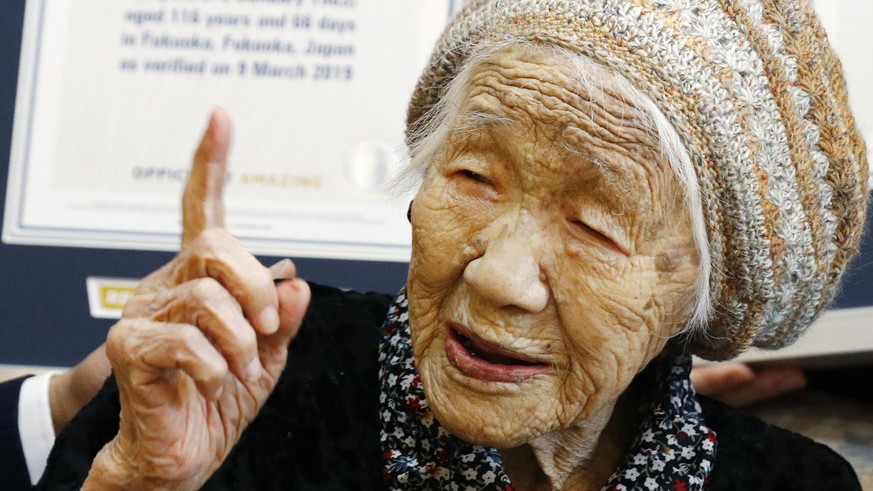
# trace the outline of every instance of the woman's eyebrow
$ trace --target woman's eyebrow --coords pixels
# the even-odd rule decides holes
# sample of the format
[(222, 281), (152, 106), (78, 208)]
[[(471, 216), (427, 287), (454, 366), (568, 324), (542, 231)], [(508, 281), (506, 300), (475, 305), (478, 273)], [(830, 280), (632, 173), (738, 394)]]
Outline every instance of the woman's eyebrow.
[[(581, 165), (580, 176), (591, 180), (596, 180), (608, 188), (616, 197), (626, 198), (631, 190), (636, 188), (637, 182), (618, 166), (584, 148), (580, 148), (577, 141), (568, 137), (566, 130), (584, 131), (578, 128), (568, 126), (558, 138), (558, 143), (564, 151)], [(452, 130), (454, 134), (469, 135), (479, 133), (485, 133), (516, 124), (513, 118), (499, 114), (477, 105), (460, 113)]]
[[(631, 172), (611, 159), (598, 154), (585, 147), (581, 147), (577, 138), (572, 138), (573, 132), (586, 132), (574, 126), (568, 125), (558, 138), (558, 142), (563, 150), (571, 157), (584, 164), (586, 170), (600, 178), (603, 184), (613, 189), (617, 196), (625, 196), (638, 185), (638, 181)], [(621, 161), (634, 161), (626, 156), (621, 156)]]
[(515, 122), (512, 118), (489, 111), (475, 108), (462, 113), (459, 117), (457, 124), (453, 131), (465, 133), (486, 132), (495, 128), (508, 126)]

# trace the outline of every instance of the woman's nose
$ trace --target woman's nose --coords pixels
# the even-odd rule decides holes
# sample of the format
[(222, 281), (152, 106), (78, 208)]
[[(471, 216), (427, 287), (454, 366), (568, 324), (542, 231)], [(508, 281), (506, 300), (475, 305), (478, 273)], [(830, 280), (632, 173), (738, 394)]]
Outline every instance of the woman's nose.
[(487, 245), (483, 255), (469, 263), (464, 272), (464, 281), (479, 294), (500, 307), (515, 306), (530, 312), (541, 312), (548, 303), (548, 288), (542, 278), (539, 263), (535, 257), (533, 243), (536, 238), (529, 235), (533, 231), (516, 229), (504, 237), (495, 240)]

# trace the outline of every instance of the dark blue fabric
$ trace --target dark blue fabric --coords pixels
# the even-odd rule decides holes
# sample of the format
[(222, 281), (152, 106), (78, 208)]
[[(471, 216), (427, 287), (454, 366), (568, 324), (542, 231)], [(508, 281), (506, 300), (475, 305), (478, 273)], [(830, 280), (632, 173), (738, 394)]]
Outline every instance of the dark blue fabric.
[(24, 377), (0, 383), (0, 478), (2, 482), (0, 488), (8, 490), (29, 489), (31, 486), (20, 438), (18, 426), (18, 412), (19, 396), (21, 385), (29, 377)]

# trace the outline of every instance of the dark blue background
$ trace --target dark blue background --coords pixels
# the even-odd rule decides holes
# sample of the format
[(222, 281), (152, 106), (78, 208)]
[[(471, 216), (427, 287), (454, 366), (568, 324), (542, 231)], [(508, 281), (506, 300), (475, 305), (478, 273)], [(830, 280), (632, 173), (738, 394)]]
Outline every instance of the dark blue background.
[[(171, 253), (0, 245), (0, 364), (27, 364), (57, 366), (72, 365), (102, 341), (112, 321), (93, 319), (89, 314), (84, 280), (89, 276), (142, 277), (170, 259)], [(0, 208), (4, 205), (24, 7), (24, 1), (4, 1), (0, 2), (0, 187)], [(361, 290), (396, 291), (405, 282), (406, 264), (308, 259), (295, 259), (301, 276), (314, 281)], [(848, 273), (837, 306), (852, 307), (873, 305), (873, 245), (868, 233), (862, 247), (862, 253)], [(261, 258), (265, 264), (270, 264), (278, 258)]]

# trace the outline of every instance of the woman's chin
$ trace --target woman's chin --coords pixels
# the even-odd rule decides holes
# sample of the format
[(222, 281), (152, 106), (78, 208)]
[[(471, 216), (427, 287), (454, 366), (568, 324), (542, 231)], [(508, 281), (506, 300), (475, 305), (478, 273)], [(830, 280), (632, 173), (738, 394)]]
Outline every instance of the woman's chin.
[(531, 392), (512, 390), (496, 390), (492, 392), (478, 392), (462, 384), (448, 373), (451, 369), (443, 363), (425, 363), (420, 366), (423, 385), (429, 406), (434, 416), (447, 431), (465, 441), (478, 445), (497, 448), (512, 448), (525, 443), (536, 437), (554, 429), (541, 427), (543, 421), (556, 421), (543, 413), (550, 411), (549, 405), (532, 399)]
[(483, 421), (478, 418), (471, 418), (469, 414), (460, 414), (454, 411), (440, 411), (438, 407), (431, 406), (434, 416), (445, 429), (457, 438), (476, 445), (501, 449), (517, 447), (540, 435), (529, 428), (514, 428), (510, 425), (500, 424), (495, 421)]

